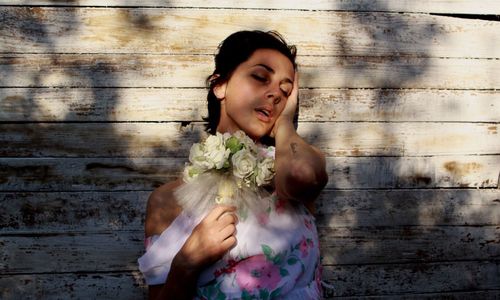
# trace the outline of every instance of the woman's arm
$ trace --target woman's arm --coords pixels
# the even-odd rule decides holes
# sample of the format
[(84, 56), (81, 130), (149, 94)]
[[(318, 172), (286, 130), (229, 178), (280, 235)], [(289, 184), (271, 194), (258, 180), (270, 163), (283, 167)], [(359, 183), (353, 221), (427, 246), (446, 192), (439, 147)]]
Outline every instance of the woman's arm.
[(149, 300), (156, 300), (177, 299), (181, 300), (186, 299), (192, 299), (195, 294), (196, 289), (196, 285), (198, 278), (199, 274), (195, 272), (190, 272), (179, 265), (172, 262), (171, 268), (166, 280), (165, 284), (159, 285), (149, 286)]
[(285, 108), (277, 120), (273, 129), (273, 134), (275, 138), (276, 148), (276, 154), (275, 167), (276, 173), (275, 177), (276, 191), (279, 197), (297, 201), (301, 201), (308, 206), (317, 197), (328, 181), (328, 176), (325, 169), (326, 164), (324, 155), (316, 148), (310, 145), (301, 138), (296, 132), (293, 125), (293, 118), (297, 107), (298, 85), (298, 74), (296, 71), (293, 90), (287, 101)]

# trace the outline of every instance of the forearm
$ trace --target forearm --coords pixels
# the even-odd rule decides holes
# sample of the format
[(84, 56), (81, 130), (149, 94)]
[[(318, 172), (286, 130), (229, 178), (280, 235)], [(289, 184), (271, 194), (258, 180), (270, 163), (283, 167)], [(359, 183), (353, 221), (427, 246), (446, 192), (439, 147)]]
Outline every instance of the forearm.
[(303, 140), (296, 132), (291, 121), (286, 120), (281, 121), (277, 126), (275, 137), (276, 147), (276, 155), (275, 168), (276, 172), (275, 181), (278, 195), (293, 200), (298, 200), (302, 201), (309, 200), (308, 197), (316, 197), (326, 184), (328, 179), (325, 169), (325, 160), (323, 154)]
[(190, 271), (184, 267), (180, 264), (174, 259), (172, 266), (168, 275), (165, 283), (161, 287), (150, 289), (150, 295), (149, 299), (154, 300), (168, 300), (172, 299), (189, 300), (193, 298), (195, 294), (198, 277), (198, 273), (194, 271)]

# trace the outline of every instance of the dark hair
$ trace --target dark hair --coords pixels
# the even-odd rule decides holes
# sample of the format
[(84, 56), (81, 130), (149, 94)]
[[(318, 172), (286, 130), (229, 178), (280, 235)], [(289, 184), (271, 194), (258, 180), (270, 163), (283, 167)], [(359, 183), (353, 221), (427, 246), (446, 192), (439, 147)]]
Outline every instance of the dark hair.
[(214, 87), (228, 80), (236, 68), (242, 63), (249, 59), (254, 52), (259, 49), (271, 49), (276, 50), (283, 54), (292, 62), (294, 69), (296, 69), (296, 65), (295, 61), (296, 55), (296, 47), (292, 45), (288, 45), (280, 34), (275, 31), (271, 31), (265, 32), (256, 30), (254, 31), (242, 31), (236, 32), (227, 37), (218, 47), (218, 51), (215, 56), (215, 71), (205, 80), (209, 90), (207, 97), (208, 103), (208, 116), (203, 118), (207, 122), (206, 129), (210, 134), (215, 134), (220, 120), (220, 102), (214, 94)]

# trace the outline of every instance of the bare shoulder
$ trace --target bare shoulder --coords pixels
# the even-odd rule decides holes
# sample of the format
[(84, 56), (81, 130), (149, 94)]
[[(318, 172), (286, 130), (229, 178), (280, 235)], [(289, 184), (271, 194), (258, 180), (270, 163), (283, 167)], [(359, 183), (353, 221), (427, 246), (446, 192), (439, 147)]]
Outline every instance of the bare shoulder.
[(158, 235), (162, 233), (180, 213), (182, 209), (177, 203), (173, 191), (182, 184), (182, 180), (178, 178), (178, 180), (167, 183), (157, 188), (150, 194), (147, 205), (145, 225), (145, 235), (147, 236)]

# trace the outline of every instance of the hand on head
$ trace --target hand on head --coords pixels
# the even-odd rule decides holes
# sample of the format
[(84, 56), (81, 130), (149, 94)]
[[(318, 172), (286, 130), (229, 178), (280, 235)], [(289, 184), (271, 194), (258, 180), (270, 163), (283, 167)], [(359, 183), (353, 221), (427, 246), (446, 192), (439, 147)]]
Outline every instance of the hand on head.
[(270, 136), (274, 138), (276, 134), (279, 123), (284, 122), (289, 122), (293, 123), (294, 116), (297, 109), (298, 96), (299, 82), (299, 77), (297, 69), (295, 72), (293, 87), (292, 91), (289, 97), (287, 98), (285, 107), (275, 122), (270, 134)]

